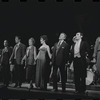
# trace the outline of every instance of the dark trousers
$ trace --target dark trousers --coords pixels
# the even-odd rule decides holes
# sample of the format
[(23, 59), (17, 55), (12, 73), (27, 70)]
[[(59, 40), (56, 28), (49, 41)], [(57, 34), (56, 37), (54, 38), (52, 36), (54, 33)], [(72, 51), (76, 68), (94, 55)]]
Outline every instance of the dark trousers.
[(15, 81), (16, 85), (21, 85), (23, 80), (23, 68), (24, 70), (23, 65), (21, 65), (15, 64), (15, 72), (14, 70), (15, 74)]
[(7, 85), (9, 84), (10, 76), (10, 68), (9, 64), (7, 65), (2, 65), (2, 72), (3, 82), (6, 86)]
[(57, 90), (58, 89), (57, 82), (57, 73), (58, 67), (59, 67), (61, 75), (61, 80), (62, 86), (62, 90), (65, 90), (65, 86), (66, 80), (67, 76), (66, 78), (66, 73), (65, 66), (63, 65), (61, 66), (53, 66), (53, 88)]
[(75, 87), (76, 91), (83, 92), (85, 92), (86, 88), (86, 69), (84, 65), (83, 67), (83, 62), (81, 58), (75, 58), (74, 61), (74, 75)]

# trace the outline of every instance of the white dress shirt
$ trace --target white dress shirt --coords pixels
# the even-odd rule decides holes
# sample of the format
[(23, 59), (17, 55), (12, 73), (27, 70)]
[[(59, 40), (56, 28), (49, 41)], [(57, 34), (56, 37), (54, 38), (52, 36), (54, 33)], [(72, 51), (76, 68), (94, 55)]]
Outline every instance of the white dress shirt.
[(81, 39), (77, 41), (76, 42), (74, 48), (74, 59), (76, 57), (80, 58), (81, 57), (80, 52), (80, 47)]

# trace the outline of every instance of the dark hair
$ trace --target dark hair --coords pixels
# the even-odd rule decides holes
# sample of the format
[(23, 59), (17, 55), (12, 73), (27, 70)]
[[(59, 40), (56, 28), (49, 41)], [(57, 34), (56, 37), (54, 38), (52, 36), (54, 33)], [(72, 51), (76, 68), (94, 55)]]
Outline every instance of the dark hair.
[(16, 37), (21, 40), (21, 36), (15, 36), (16, 39)]
[(35, 40), (32, 36), (29, 40), (30, 40), (34, 43), (32, 44), (35, 44)]
[(40, 40), (42, 38), (47, 44), (48, 39), (47, 36), (48, 35), (42, 35), (41, 37), (40, 35)]
[(3, 40), (6, 41), (8, 44), (8, 40)]
[(81, 32), (79, 32), (82, 37), (83, 37), (83, 33)]

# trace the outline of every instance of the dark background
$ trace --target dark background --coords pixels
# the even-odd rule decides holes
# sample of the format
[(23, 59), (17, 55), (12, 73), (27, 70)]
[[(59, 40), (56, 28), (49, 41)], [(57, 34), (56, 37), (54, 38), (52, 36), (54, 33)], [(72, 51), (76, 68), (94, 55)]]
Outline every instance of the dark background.
[(28, 0), (25, 2), (20, 2), (20, 0), (9, 0), (9, 2), (4, 2), (0, 1), (0, 48), (4, 47), (3, 46), (3, 42), (5, 39), (9, 40), (11, 46), (14, 46), (15, 43), (14, 40), (15, 35), (20, 35), (22, 38), (22, 42), (26, 45), (28, 45), (27, 42), (30, 37), (34, 37), (36, 41), (36, 44), (35, 44), (37, 47), (37, 49), (40, 45), (39, 39), (41, 35), (46, 34), (47, 34), (49, 40), (48, 43), (51, 47), (57, 40), (60, 32), (65, 32), (67, 35), (68, 36), (67, 41), (70, 45), (71, 43), (72, 37), (77, 33), (75, 32), (82, 31), (84, 34), (85, 39), (86, 39), (90, 45), (95, 43), (97, 36), (99, 36), (100, 32), (100, 2), (94, 2), (91, 0), (83, 0), (80, 2), (76, 2), (73, 0), (65, 0), (62, 2), (56, 2), (56, 0), (44, 0), (47, 2), (38, 2), (38, 0)]

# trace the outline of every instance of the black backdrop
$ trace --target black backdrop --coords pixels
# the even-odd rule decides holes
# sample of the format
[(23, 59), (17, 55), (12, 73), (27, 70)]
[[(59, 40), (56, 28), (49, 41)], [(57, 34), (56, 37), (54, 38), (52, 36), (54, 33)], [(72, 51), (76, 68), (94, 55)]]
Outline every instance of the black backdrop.
[(22, 38), (22, 42), (26, 44), (27, 46), (27, 42), (30, 37), (34, 37), (36, 41), (36, 46), (38, 47), (40, 46), (39, 37), (44, 34), (47, 34), (49, 39), (48, 43), (51, 47), (57, 40), (58, 36), (60, 32), (64, 32), (67, 34), (68, 38), (68, 42), (71, 43), (71, 40), (77, 31), (82, 31), (84, 34), (85, 39), (90, 43), (88, 44), (94, 44), (95, 42), (95, 40), (100, 33), (100, 2), (92, 2), (92, 0), (82, 0), (82, 2), (74, 2), (74, 0), (66, 0), (63, 2), (57, 2), (54, 0), (46, 0), (46, 2), (38, 2), (38, 0), (27, 0), (27, 2), (19, 2), (19, 0), (9, 0), (9, 2), (1, 2), (0, 0), (0, 48), (4, 47), (3, 46), (3, 42), (5, 39), (9, 40), (11, 46), (14, 46), (14, 36), (16, 35), (20, 35)]

